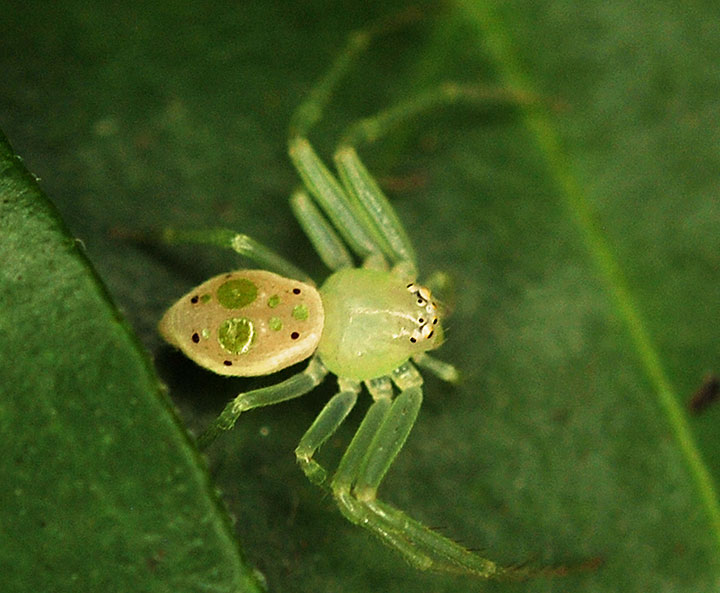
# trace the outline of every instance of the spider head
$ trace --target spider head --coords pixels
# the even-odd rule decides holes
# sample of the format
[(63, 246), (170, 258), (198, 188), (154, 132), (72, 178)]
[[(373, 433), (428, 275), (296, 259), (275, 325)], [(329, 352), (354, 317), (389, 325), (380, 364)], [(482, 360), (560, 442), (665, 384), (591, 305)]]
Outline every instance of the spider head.
[(416, 283), (411, 283), (407, 285), (407, 290), (413, 294), (417, 308), (417, 315), (415, 321), (417, 325), (413, 330), (409, 339), (411, 343), (417, 345), (422, 350), (428, 350), (436, 348), (443, 342), (443, 334), (439, 319), (439, 312), (438, 307), (432, 298), (432, 295), (429, 289)]

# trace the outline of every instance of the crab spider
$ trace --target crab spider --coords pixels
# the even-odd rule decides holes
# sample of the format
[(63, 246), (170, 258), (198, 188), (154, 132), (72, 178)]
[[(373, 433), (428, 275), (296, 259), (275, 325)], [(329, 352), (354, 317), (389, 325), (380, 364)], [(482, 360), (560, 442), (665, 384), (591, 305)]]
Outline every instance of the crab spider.
[[(289, 199), (293, 212), (320, 257), (332, 273), (318, 289), (300, 269), (250, 237), (227, 230), (192, 231), (166, 230), (164, 240), (173, 243), (197, 243), (229, 248), (255, 262), (263, 269), (243, 269), (214, 277), (189, 292), (168, 310), (158, 326), (163, 337), (200, 365), (220, 375), (253, 376), (270, 374), (309, 358), (306, 368), (283, 382), (237, 395), (198, 440), (201, 449), (232, 427), (242, 412), (299, 397), (319, 385), (330, 374), (337, 375), (338, 391), (323, 408), (295, 449), (297, 460), (308, 479), (330, 491), (344, 517), (370, 531), (419, 569), (489, 578), (524, 578), (540, 572), (560, 574), (565, 568), (539, 569), (503, 566), (470, 551), (377, 498), (377, 490), (412, 429), (421, 406), (423, 381), (418, 366), (451, 384), (459, 380), (456, 368), (427, 354), (443, 343), (441, 312), (428, 288), (418, 282), (415, 251), (396, 213), (359, 158), (353, 145), (373, 139), (394, 123), (433, 107), (463, 99), (477, 100), (476, 89), (448, 85), (391, 108), (355, 126), (333, 156), (339, 179), (322, 162), (307, 139), (310, 128), (319, 120), (330, 94), (355, 57), (369, 43), (369, 33), (353, 35), (347, 47), (297, 110), (290, 125), (289, 155), (304, 185)], [(315, 452), (333, 435), (355, 405), (363, 385), (373, 400), (333, 475), (315, 460)], [(480, 100), (497, 99), (503, 93), (480, 96)]]

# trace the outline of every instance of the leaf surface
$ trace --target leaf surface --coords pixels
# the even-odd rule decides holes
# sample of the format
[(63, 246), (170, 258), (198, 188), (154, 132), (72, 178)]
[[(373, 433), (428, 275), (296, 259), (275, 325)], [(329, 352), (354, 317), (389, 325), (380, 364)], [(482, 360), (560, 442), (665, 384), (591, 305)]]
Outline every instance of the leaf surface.
[[(311, 140), (326, 159), (347, 124), (450, 79), (512, 88), (536, 99), (539, 105), (459, 107), (428, 115), (395, 130), (360, 154), (392, 198), (417, 250), (422, 272), (448, 271), (458, 286), (441, 356), (459, 366), (465, 380), (456, 390), (428, 377), (418, 423), (380, 491), (383, 498), (451, 537), (504, 562), (556, 563), (602, 557), (603, 568), (558, 579), (499, 585), (418, 573), (336, 512), (333, 501), (308, 484), (294, 462), (293, 449), (335, 387), (331, 382), (300, 400), (247, 414), (210, 452), (211, 474), (234, 518), (236, 536), (273, 591), (447, 591), (710, 592), (719, 589), (718, 407), (690, 418), (685, 402), (719, 361), (718, 129), (720, 43), (715, 32), (718, 7), (667, 1), (647, 12), (623, 2), (458, 2), (379, 39), (360, 60), (334, 98)], [(188, 427), (201, 429), (235, 393), (280, 379), (224, 380), (202, 370), (161, 344), (154, 328), (165, 307), (195, 284), (242, 263), (227, 254), (195, 249), (140, 248), (111, 230), (224, 226), (247, 233), (291, 258), (320, 282), (326, 274), (291, 215), (286, 201), (298, 180), (285, 154), (286, 131), (293, 109), (343, 46), (347, 33), (403, 9), (388, 3), (203, 5), (159, 3), (107, 8), (17, 10), (0, 47), (6, 83), (0, 91), (0, 123), (41, 182), (147, 349)], [(74, 393), (77, 376), (107, 377), (107, 366), (125, 380), (145, 374), (144, 363), (109, 355), (101, 341), (49, 322), (73, 292), (33, 275), (44, 309), (33, 304), (24, 325), (6, 322), (3, 373), (12, 373), (24, 405), (9, 425), (18, 443), (45, 443), (18, 474), (37, 472), (54, 439), (70, 438), (43, 417), (36, 383), (53, 385), (56, 377)], [(138, 421), (127, 404), (100, 415), (123, 426), (123, 465), (141, 455), (145, 483), (135, 494), (155, 492), (191, 526), (218, 511), (182, 432), (154, 395)], [(80, 560), (87, 532), (116, 542), (119, 526), (155, 523), (130, 513), (108, 522), (95, 506), (78, 506), (77, 520), (63, 523), (53, 538), (36, 529), (34, 543), (64, 541), (55, 558), (64, 565)], [(184, 499), (152, 484), (172, 474), (177, 454), (197, 469), (202, 505), (188, 516)], [(341, 455), (368, 402), (366, 397), (319, 456), (330, 467)], [(56, 446), (71, 467), (98, 468), (106, 458), (102, 447)], [(58, 399), (73, 410), (71, 427), (87, 426), (98, 391), (91, 381), (88, 396)], [(47, 255), (30, 233), (12, 225), (19, 238), (11, 247), (21, 261)], [(102, 315), (82, 303), (84, 324), (117, 327), (103, 295)], [(35, 566), (31, 546), (13, 546), (18, 566)], [(20, 348), (38, 319), (45, 322), (36, 349)], [(119, 590), (124, 590), (119, 570), (95, 569)], [(50, 516), (53, 502), (24, 494), (31, 503)], [(215, 569), (228, 572), (235, 564), (218, 554)], [(76, 246), (64, 239), (65, 256), (77, 262)], [(156, 390), (149, 377), (141, 392)], [(157, 581), (173, 584), (174, 572)]]

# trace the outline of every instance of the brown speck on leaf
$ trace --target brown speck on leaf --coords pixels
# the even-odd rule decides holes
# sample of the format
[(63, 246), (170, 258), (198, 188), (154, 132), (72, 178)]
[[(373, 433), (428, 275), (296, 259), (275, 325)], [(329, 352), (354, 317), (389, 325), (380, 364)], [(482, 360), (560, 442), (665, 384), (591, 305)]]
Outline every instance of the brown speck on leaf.
[(720, 379), (714, 373), (710, 373), (705, 376), (701, 385), (694, 393), (688, 402), (688, 408), (694, 414), (699, 414), (703, 412), (720, 397)]

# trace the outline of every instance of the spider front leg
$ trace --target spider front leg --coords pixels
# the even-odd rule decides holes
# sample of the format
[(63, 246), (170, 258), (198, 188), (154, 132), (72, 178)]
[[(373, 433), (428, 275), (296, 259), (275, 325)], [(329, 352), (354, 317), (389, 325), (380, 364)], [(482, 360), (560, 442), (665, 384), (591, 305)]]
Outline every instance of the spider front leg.
[[(306, 138), (294, 137), (289, 142), (289, 154), (307, 189), (347, 244), (357, 256), (364, 260), (383, 256), (395, 265), (403, 264), (411, 277), (415, 276), (417, 267), (413, 247), (394, 210), (353, 150), (346, 149), (338, 153), (336, 163), (342, 183), (333, 175), (318, 156)], [(322, 229), (317, 230), (305, 222), (302, 216), (297, 216), (325, 262), (322, 245), (312, 235), (328, 234), (325, 228), (332, 230), (329, 224), (325, 223)], [(292, 202), (297, 215), (299, 200), (305, 199), (295, 197)], [(311, 215), (313, 219), (323, 218), (318, 210)]]
[(384, 398), (373, 403), (343, 458), (332, 482), (333, 493), (343, 514), (352, 522), (366, 528), (400, 553), (413, 565), (421, 569), (445, 572), (468, 572), (485, 577), (492, 576), (495, 571), (493, 562), (477, 557), (471, 566), (463, 567), (460, 560), (470, 553), (460, 546), (411, 519), (396, 508), (377, 500), (376, 492), (387, 471), (404, 444), (417, 416), (422, 400), (422, 391), (418, 385), (405, 390), (394, 401)]
[[(402, 101), (369, 117), (360, 120), (350, 127), (335, 152), (334, 159), (341, 183), (333, 175), (315, 153), (307, 138), (311, 129), (320, 119), (331, 96), (357, 57), (368, 45), (371, 39), (387, 30), (385, 25), (350, 34), (347, 45), (327, 72), (314, 86), (306, 98), (298, 107), (291, 121), (289, 137), (289, 154), (305, 186), (353, 252), (364, 260), (382, 253), (393, 265), (404, 263), (412, 280), (417, 273), (416, 257), (411, 243), (403, 226), (389, 202), (356, 153), (357, 146), (374, 142), (395, 127), (424, 113), (460, 103), (465, 103), (481, 107), (496, 104), (516, 105), (535, 101), (510, 91), (471, 84), (446, 83)], [(291, 202), (301, 224), (325, 262), (334, 270), (347, 265), (347, 257), (335, 258), (340, 249), (333, 245), (331, 255), (326, 255), (325, 249), (334, 239), (319, 245), (312, 235), (315, 231), (326, 238), (326, 230), (309, 228), (306, 217), (297, 204), (304, 198), (293, 197)]]
[(315, 205), (304, 190), (296, 190), (291, 197), (290, 204), (295, 216), (306, 235), (313, 245), (318, 255), (330, 270), (336, 271), (342, 268), (352, 267), (353, 261), (344, 244), (330, 224)]
[(504, 567), (491, 560), (481, 557), (408, 516), (397, 508), (377, 499), (376, 493), (385, 475), (404, 444), (415, 421), (422, 402), (422, 391), (420, 385), (413, 385), (400, 393), (394, 401), (387, 397), (381, 397), (372, 404), (342, 459), (331, 484), (332, 491), (342, 513), (352, 522), (369, 530), (405, 557), (408, 562), (421, 570), (469, 575), (485, 578), (526, 578), (536, 572), (525, 568)]

